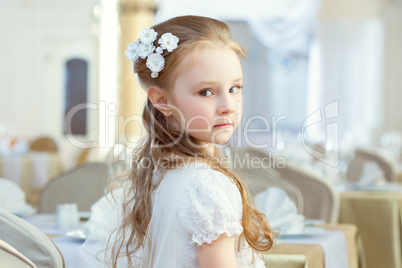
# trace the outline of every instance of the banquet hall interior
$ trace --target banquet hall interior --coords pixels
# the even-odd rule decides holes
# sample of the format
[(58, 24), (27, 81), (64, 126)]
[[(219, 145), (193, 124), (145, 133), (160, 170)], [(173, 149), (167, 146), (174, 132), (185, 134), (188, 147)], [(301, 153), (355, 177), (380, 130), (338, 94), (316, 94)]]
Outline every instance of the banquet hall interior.
[(0, 156), (0, 267), (78, 267), (78, 256), (81, 246), (95, 228), (109, 205), (105, 195), (110, 178), (129, 175), (134, 152), (145, 133), (141, 115), (147, 96), (133, 73), (133, 63), (127, 59), (124, 52), (129, 44), (137, 40), (141, 30), (176, 16), (193, 15), (212, 17), (228, 23), (234, 39), (244, 47), (246, 58), (241, 60), (244, 75), (243, 114), (241, 123), (222, 152), (230, 161), (232, 170), (243, 179), (251, 193), (255, 205), (278, 232), (273, 248), (262, 254), (266, 267), (353, 268), (402, 268), (402, 112), (400, 107), (402, 100), (402, 0), (302, 0), (199, 1), (160, 0), (0, 0)]

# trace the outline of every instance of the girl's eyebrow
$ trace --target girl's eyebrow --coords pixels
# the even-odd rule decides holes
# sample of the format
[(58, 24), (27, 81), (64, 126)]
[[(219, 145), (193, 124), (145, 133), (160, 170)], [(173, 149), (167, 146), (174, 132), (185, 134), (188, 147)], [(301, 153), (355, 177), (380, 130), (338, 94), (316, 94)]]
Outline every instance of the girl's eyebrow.
[[(199, 83), (194, 86), (197, 86), (204, 85), (217, 84), (217, 82), (215, 81), (203, 81), (199, 82)], [(232, 83), (238, 82), (243, 80), (243, 78), (241, 77), (239, 78), (238, 78), (234, 80), (233, 81)]]

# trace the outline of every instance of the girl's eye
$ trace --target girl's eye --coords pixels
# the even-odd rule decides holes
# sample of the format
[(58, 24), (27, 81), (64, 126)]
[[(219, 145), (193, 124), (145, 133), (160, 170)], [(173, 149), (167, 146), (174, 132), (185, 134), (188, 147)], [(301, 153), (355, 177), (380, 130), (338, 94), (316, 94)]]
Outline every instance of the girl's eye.
[(202, 90), (200, 93), (200, 95), (204, 96), (208, 96), (212, 95), (212, 91), (209, 89), (205, 89), (207, 90)]
[(230, 88), (229, 92), (232, 93), (236, 93), (242, 88), (244, 87), (242, 86), (232, 86), (234, 87)]

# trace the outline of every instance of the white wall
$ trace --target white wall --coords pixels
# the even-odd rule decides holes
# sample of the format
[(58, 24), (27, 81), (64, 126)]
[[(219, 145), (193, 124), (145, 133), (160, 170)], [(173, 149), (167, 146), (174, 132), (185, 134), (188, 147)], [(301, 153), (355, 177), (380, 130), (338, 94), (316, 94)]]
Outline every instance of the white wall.
[[(64, 64), (67, 59), (77, 57), (88, 61), (89, 75), (88, 80), (89, 100), (95, 102), (97, 89), (97, 69), (98, 47), (97, 36), (91, 32), (96, 22), (92, 15), (94, 0), (16, 0), (12, 1), (1, 0), (0, 18), (0, 122), (7, 125), (12, 135), (29, 138), (44, 134), (53, 136), (59, 139), (63, 138), (64, 110)], [(89, 132), (97, 131), (94, 124), (90, 126)]]
[(402, 133), (402, 55), (402, 1), (385, 1), (384, 6), (384, 17), (386, 37), (385, 39), (384, 58), (385, 58), (384, 65), (384, 117), (383, 130), (396, 130)]
[[(381, 116), (380, 123), (374, 134), (378, 136), (373, 138), (379, 139), (379, 135), (383, 132), (393, 130), (398, 131), (402, 133), (402, 113), (401, 109), (402, 95), (402, 29), (402, 1), (361, 0), (355, 0), (351, 1), (343, 0), (323, 0), (322, 6), (320, 12), (320, 19), (326, 22), (334, 21), (347, 22), (352, 26), (362, 24), (365, 22), (371, 23), (374, 21), (381, 22), (383, 29), (383, 40), (372, 40), (372, 42), (378, 41), (383, 43), (382, 50), (380, 51), (382, 60), (378, 65), (382, 71), (381, 92), (381, 96), (362, 96), (366, 98), (370, 97), (377, 98), (378, 103), (377, 107), (381, 107), (381, 111), (379, 115)], [(358, 118), (360, 115), (351, 115)], [(374, 44), (369, 44), (365, 47), (371, 46)], [(379, 116), (378, 115), (366, 115), (369, 116)], [(372, 59), (372, 54), (368, 57)], [(325, 33), (330, 35), (331, 33)]]
[(159, 22), (175, 16), (186, 15), (194, 15), (214, 17), (215, 18), (225, 20), (233, 20), (235, 19), (240, 20), (251, 17), (256, 18), (276, 17), (287, 13), (292, 6), (299, 2), (299, 0), (283, 0), (279, 1), (275, 0), (253, 0), (249, 1), (237, 0), (187, 0), (154, 0), (158, 7), (158, 12), (156, 15), (155, 20)]

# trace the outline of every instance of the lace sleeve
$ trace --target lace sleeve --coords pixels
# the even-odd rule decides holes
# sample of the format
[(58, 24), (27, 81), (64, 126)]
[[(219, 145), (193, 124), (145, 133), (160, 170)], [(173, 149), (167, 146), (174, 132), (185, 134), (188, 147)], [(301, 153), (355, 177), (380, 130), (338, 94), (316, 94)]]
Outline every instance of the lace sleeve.
[(182, 228), (191, 238), (191, 242), (201, 246), (204, 243), (210, 243), (218, 238), (221, 234), (226, 233), (227, 236), (239, 235), (243, 230), (241, 225), (242, 211), (242, 202), (240, 193), (236, 185), (230, 179), (220, 172), (212, 169), (204, 169), (192, 174), (187, 178), (188, 182), (183, 190), (183, 197), (181, 200), (181, 207), (178, 214), (178, 219)]

